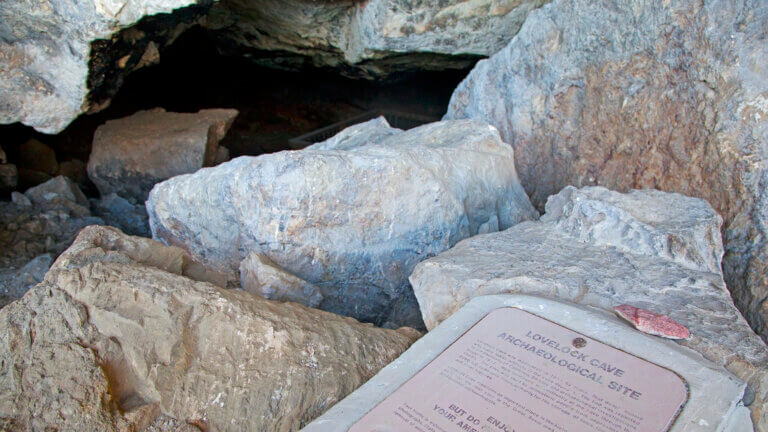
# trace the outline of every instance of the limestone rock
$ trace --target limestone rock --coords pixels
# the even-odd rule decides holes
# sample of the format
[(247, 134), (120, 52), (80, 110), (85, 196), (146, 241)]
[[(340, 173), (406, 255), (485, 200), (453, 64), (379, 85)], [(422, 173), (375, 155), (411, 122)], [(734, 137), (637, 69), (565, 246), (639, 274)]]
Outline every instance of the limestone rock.
[[(51, 261), (70, 245), (80, 229), (88, 225), (105, 223), (102, 219), (92, 216), (89, 209), (76, 202), (79, 190), (74, 191), (69, 188), (68, 180), (54, 183), (61, 188), (51, 187), (46, 194), (40, 189), (31, 194), (35, 199), (34, 205), (28, 196), (17, 192), (12, 192), (12, 202), (0, 202), (0, 280), (0, 307), (21, 297), (28, 288), (41, 280)], [(41, 197), (47, 196), (50, 200)]]
[[(433, 328), (473, 297), (501, 293), (531, 294), (566, 300), (611, 311), (614, 306), (624, 303), (665, 315), (689, 329), (692, 337), (680, 343), (699, 352), (710, 361), (723, 366), (748, 384), (756, 396), (750, 408), (759, 431), (768, 430), (768, 348), (751, 329), (734, 305), (721, 274), (703, 266), (697, 267), (662, 249), (644, 247), (628, 248), (632, 244), (643, 245), (648, 238), (679, 238), (676, 243), (692, 249), (688, 256), (705, 257), (719, 256), (720, 242), (700, 242), (702, 227), (717, 225), (721, 220), (704, 202), (675, 194), (662, 194), (657, 191), (634, 191), (626, 195), (590, 187), (577, 190), (569, 187), (548, 201), (547, 208), (561, 210), (542, 216), (541, 222), (524, 222), (502, 232), (476, 236), (461, 242), (450, 250), (417, 265), (410, 279), (428, 328)], [(599, 209), (580, 220), (598, 222), (594, 224), (571, 224), (573, 215), (562, 208)], [(659, 211), (652, 225), (648, 224), (646, 210)], [(603, 202), (599, 205), (587, 206), (581, 202), (586, 197)], [(642, 237), (642, 226), (655, 235)], [(609, 229), (601, 226), (602, 221), (607, 221)], [(581, 228), (589, 234), (581, 236)], [(671, 209), (679, 209), (675, 216)]]
[(218, 153), (218, 144), (227, 132), (238, 112), (231, 109), (214, 109), (202, 110), (196, 113), (174, 113), (159, 109), (140, 111), (125, 118), (108, 121), (96, 130), (87, 169), (89, 177), (103, 195), (114, 193), (143, 202), (148, 193), (157, 182), (179, 175), (193, 172), (204, 166), (213, 165)]
[(21, 298), (27, 291), (31, 287), (41, 282), (53, 261), (51, 254), (43, 254), (33, 259), (21, 268), (16, 270), (10, 269), (0, 269), (0, 308), (4, 307), (11, 302)]
[(279, 268), (264, 255), (251, 252), (240, 264), (240, 280), (242, 288), (249, 292), (272, 300), (296, 302), (315, 309), (324, 298), (317, 287)]
[(724, 217), (725, 278), (737, 304), (757, 332), (768, 338), (768, 302), (768, 227), (765, 223), (768, 206), (768, 194), (764, 193), (768, 171), (768, 70), (764, 67), (767, 56), (768, 3), (759, 0), (657, 1), (610, 0), (605, 2), (557, 0), (531, 13), (520, 31), (507, 47), (486, 61), (481, 61), (454, 93), (446, 118), (477, 118), (499, 127), (502, 137), (514, 147), (521, 181), (538, 209), (548, 197), (566, 185), (601, 185), (617, 190), (649, 187), (706, 199)]
[[(49, 2), (30, 2), (26, 0), (6, 0), (0, 9), (0, 53), (0, 117), (0, 123), (21, 122), (45, 133), (57, 133), (81, 113), (87, 111), (92, 103), (88, 90), (103, 87), (98, 80), (107, 76), (120, 75), (137, 66), (139, 59), (133, 59), (121, 68), (106, 49), (101, 49), (119, 30), (136, 23), (145, 16), (170, 12), (178, 8), (196, 4), (194, 0), (118, 0), (114, 1), (66, 0), (53, 4)], [(133, 50), (147, 45), (148, 41), (133, 38), (118, 38), (123, 46), (129, 46)], [(157, 40), (168, 41), (168, 35)], [(105, 74), (105, 65), (111, 69)]]
[(22, 144), (19, 148), (19, 159), (18, 163), (19, 167), (30, 170), (44, 173), (53, 176), (57, 174), (59, 168), (56, 156), (55, 151), (47, 145), (33, 138)]
[(39, 205), (43, 205), (51, 201), (60, 200), (68, 201), (72, 203), (87, 207), (89, 202), (83, 193), (74, 182), (67, 177), (62, 176), (58, 176), (42, 184), (29, 189), (24, 193), (32, 202)]
[(511, 147), (501, 141), (495, 128), (475, 121), (437, 122), (406, 131), (391, 129), (382, 118), (357, 127), (354, 134), (342, 131), (342, 136), (298, 151), (237, 158), (225, 164), (170, 179), (154, 187), (147, 203), (153, 237), (167, 244), (181, 246), (202, 262), (236, 273), (240, 263), (250, 251), (263, 254), (282, 269), (318, 287), (324, 297), (320, 308), (381, 325), (421, 325), (418, 307), (406, 279), (416, 263), (449, 248), (457, 242), (474, 234), (500, 230), (537, 216), (517, 180)]
[(22, 430), (74, 430), (81, 431), (152, 430), (156, 431), (209, 430), (294, 431), (359, 386), (408, 347), (418, 335), (415, 331), (381, 329), (291, 303), (276, 303), (239, 290), (227, 290), (180, 275), (177, 248), (168, 248), (148, 239), (126, 236), (112, 228), (88, 227), (56, 262), (42, 283), (28, 292), (23, 298), (0, 311), (0, 418), (6, 428)]
[(215, 5), (205, 25), (217, 31), (220, 38), (226, 41), (222, 46), (235, 46), (234, 54), (255, 53), (265, 50), (274, 51), (277, 59), (263, 59), (281, 67), (293, 67), (306, 63), (318, 66), (338, 67), (347, 74), (369, 76), (385, 76), (395, 71), (411, 69), (436, 69), (469, 67), (478, 56), (488, 56), (498, 51), (517, 33), (529, 12), (549, 0), (498, 1), (492, 0), (451, 0), (439, 2), (430, 2), (407, 0), (374, 0), (360, 3), (350, 2), (318, 2), (310, 0), (270, 0), (257, 2), (229, 1)]
[(127, 234), (146, 237), (150, 237), (151, 233), (149, 229), (148, 218), (145, 207), (139, 204), (134, 204), (114, 193), (111, 193), (98, 200), (92, 200), (92, 207), (95, 214), (103, 219), (107, 225), (117, 227)]

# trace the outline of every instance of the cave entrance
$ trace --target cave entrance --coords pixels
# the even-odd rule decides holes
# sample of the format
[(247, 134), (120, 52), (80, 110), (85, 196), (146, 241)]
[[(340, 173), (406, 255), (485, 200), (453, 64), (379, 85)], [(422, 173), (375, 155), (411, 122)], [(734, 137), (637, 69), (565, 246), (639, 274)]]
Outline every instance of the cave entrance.
[[(76, 160), (87, 163), (95, 129), (108, 120), (129, 116), (138, 111), (159, 107), (176, 112), (194, 112), (208, 108), (235, 108), (239, 114), (221, 145), (229, 149), (231, 158), (244, 155), (254, 155), (302, 148), (311, 143), (327, 139), (345, 127), (383, 114), (393, 127), (405, 129), (440, 119), (445, 112), (452, 92), (470, 69), (440, 71), (418, 70), (396, 73), (385, 79), (375, 80), (346, 78), (339, 70), (303, 67), (299, 70), (277, 69), (273, 60), (267, 68), (257, 59), (221, 55), (214, 39), (204, 29), (194, 28), (184, 33), (169, 47), (162, 51), (160, 63), (134, 72), (127, 77), (107, 108), (95, 114), (82, 115), (58, 135), (45, 135), (19, 124), (2, 127), (5, 139), (2, 146), (8, 154), (9, 163), (20, 163), (18, 147), (32, 137), (53, 148), (59, 161)], [(22, 191), (40, 182), (42, 177), (19, 178), (18, 190)], [(92, 197), (96, 192), (86, 179), (80, 186)]]

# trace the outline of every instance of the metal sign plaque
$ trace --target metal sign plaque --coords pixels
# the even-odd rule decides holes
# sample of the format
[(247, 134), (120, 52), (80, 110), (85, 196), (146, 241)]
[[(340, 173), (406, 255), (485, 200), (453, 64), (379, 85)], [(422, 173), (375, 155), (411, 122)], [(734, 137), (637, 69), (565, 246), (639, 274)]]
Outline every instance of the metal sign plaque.
[(592, 339), (540, 317), (516, 308), (500, 308), (487, 315), (420, 371), (352, 426), (349, 432), (667, 432), (689, 397), (686, 382), (672, 371)]

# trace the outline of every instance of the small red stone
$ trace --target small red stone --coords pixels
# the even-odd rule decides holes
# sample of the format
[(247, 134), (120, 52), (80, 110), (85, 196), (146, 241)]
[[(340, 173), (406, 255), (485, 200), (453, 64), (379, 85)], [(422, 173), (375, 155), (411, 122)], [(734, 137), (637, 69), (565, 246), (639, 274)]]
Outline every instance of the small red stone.
[(639, 308), (627, 304), (623, 304), (613, 308), (615, 313), (621, 318), (631, 323), (638, 330), (646, 333), (672, 339), (686, 339), (690, 337), (690, 332), (686, 327), (676, 322), (666, 315), (658, 314), (648, 310)]

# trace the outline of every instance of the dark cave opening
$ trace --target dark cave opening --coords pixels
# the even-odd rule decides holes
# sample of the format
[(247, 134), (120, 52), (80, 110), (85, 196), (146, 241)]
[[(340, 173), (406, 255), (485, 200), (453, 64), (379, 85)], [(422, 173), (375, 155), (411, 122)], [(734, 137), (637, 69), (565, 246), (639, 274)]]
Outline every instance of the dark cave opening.
[[(55, 150), (57, 161), (80, 161), (87, 163), (95, 129), (106, 121), (131, 115), (137, 111), (161, 107), (173, 112), (194, 112), (207, 108), (235, 108), (239, 114), (221, 145), (228, 148), (232, 158), (243, 155), (254, 155), (298, 148), (292, 139), (338, 123), (339, 128), (370, 118), (378, 113), (386, 113), (393, 126), (402, 128), (441, 119), (446, 109), (452, 92), (470, 69), (437, 71), (429, 70), (400, 72), (380, 80), (353, 79), (341, 75), (337, 70), (304, 67), (301, 71), (269, 68), (247, 58), (220, 55), (216, 40), (203, 29), (193, 28), (184, 33), (169, 47), (161, 52), (161, 62), (138, 70), (128, 76), (108, 107), (98, 113), (82, 115), (57, 135), (46, 135), (20, 124), (0, 126), (4, 138), (2, 144), (10, 163), (21, 163), (17, 190), (21, 191), (44, 181), (46, 177), (25, 169), (19, 147), (32, 137)], [(79, 179), (86, 195), (95, 196), (97, 192), (87, 179)]]

